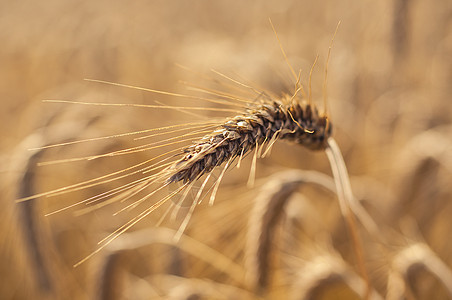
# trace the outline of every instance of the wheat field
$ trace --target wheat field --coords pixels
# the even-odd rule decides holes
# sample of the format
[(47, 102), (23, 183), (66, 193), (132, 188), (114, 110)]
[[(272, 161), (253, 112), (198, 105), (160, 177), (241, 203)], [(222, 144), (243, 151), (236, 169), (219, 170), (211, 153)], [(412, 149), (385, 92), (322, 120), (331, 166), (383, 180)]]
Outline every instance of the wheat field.
[[(0, 177), (1, 200), (0, 221), (0, 299), (452, 299), (452, 137), (452, 3), (446, 0), (342, 1), (209, 1), (48, 1), (41, 2), (23, 1), (0, 3), (0, 67), (1, 102)], [(173, 238), (189, 209), (183, 204), (158, 225), (166, 210), (156, 210), (80, 265), (74, 266), (99, 248), (98, 242), (139, 213), (140, 208), (116, 214), (125, 204), (100, 201), (93, 205), (79, 205), (55, 214), (45, 215), (116, 187), (109, 181), (84, 190), (20, 202), (16, 199), (39, 194), (121, 170), (172, 149), (176, 146), (125, 155), (80, 161), (74, 159), (137, 146), (130, 135), (45, 149), (37, 147), (180, 124), (192, 127), (198, 119), (211, 120), (225, 116), (215, 103), (181, 98), (86, 80), (92, 79), (181, 94), (199, 95), (199, 89), (221, 88), (230, 95), (246, 95), (245, 84), (279, 95), (293, 90), (293, 77), (281, 52), (281, 45), (296, 72), (301, 69), (301, 83), (307, 87), (310, 68), (319, 54), (312, 76), (313, 102), (323, 110), (324, 74), (328, 49), (339, 21), (328, 67), (328, 112), (333, 124), (333, 136), (342, 151), (348, 170), (354, 195), (372, 222), (357, 222), (364, 272), (339, 205), (327, 156), (290, 143), (276, 142), (270, 155), (257, 161), (255, 184), (246, 186), (253, 163), (252, 155), (243, 159), (243, 165), (225, 173), (212, 207), (205, 201), (196, 209), (179, 241)], [(89, 102), (182, 106), (186, 109), (173, 109), (82, 105), (42, 102), (47, 99)], [(159, 200), (175, 190), (161, 189), (147, 201)], [(243, 83), (239, 85), (218, 74), (224, 74)], [(269, 17), (275, 27), (280, 43), (271, 28)]]

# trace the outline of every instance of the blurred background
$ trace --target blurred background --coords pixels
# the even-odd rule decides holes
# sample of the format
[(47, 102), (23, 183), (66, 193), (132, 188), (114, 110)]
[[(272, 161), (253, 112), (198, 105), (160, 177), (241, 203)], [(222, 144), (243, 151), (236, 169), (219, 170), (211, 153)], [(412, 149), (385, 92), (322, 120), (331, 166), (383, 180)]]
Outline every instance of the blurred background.
[[(115, 204), (95, 211), (70, 210), (46, 217), (47, 213), (112, 188), (109, 183), (84, 191), (19, 203), (15, 200), (120, 170), (158, 153), (139, 153), (125, 157), (39, 166), (39, 162), (81, 157), (134, 146), (133, 138), (125, 137), (44, 150), (28, 150), (45, 145), (190, 122), (197, 118), (183, 112), (124, 107), (105, 107), (44, 103), (43, 99), (118, 103), (155, 104), (155, 100), (176, 105), (211, 105), (83, 80), (97, 79), (186, 94), (188, 84), (207, 87), (225, 79), (213, 73), (211, 68), (276, 94), (293, 89), (293, 81), (268, 20), (272, 20), (292, 67), (302, 70), (302, 82), (306, 87), (309, 71), (317, 54), (319, 59), (312, 78), (314, 101), (322, 108), (322, 89), (326, 55), (337, 24), (341, 20), (329, 63), (328, 108), (335, 129), (334, 136), (342, 150), (348, 167), (354, 192), (380, 228), (382, 239), (360, 228), (369, 280), (374, 299), (447, 299), (452, 297), (451, 181), (452, 163), (452, 108), (450, 101), (452, 74), (452, 2), (446, 0), (342, 1), (197, 1), (1, 1), (0, 6), (0, 92), (1, 98), (0, 125), (4, 132), (0, 141), (1, 178), (0, 242), (0, 298), (5, 299), (273, 299), (361, 299), (364, 294), (365, 279), (360, 274), (334, 194), (309, 184), (294, 190), (276, 224), (261, 225), (256, 207), (265, 201), (265, 189), (284, 179), (286, 169), (313, 170), (330, 175), (327, 156), (281, 142), (276, 144), (271, 156), (259, 161), (256, 187), (246, 189), (250, 158), (241, 169), (226, 174), (214, 207), (202, 206), (195, 213), (183, 239), (176, 246), (171, 239), (181, 220), (154, 227), (161, 213), (152, 214), (112, 246), (105, 249), (77, 268), (72, 266), (98, 248), (98, 242), (137, 213), (112, 216), (121, 206)], [(268, 261), (263, 263), (255, 252), (254, 240), (268, 230), (270, 234)], [(228, 81), (230, 94), (244, 93)]]

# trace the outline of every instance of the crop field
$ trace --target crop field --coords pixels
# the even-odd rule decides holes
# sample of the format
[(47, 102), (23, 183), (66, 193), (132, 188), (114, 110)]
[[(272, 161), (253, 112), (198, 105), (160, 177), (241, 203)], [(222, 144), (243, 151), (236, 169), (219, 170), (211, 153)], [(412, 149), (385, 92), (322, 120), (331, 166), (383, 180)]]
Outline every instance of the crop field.
[(0, 299), (452, 299), (452, 9), (451, 0), (338, 1), (225, 1), (141, 1), (47, 1), (0, 1), (0, 127), (3, 133), (0, 142)]

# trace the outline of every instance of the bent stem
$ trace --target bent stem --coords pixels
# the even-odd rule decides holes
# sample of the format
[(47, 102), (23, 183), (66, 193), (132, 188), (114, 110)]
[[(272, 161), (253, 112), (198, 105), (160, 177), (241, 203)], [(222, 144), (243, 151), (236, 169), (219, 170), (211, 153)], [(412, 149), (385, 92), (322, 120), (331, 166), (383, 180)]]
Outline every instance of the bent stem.
[(355, 216), (352, 211), (352, 206), (354, 202), (354, 198), (351, 187), (348, 174), (344, 160), (340, 150), (335, 140), (330, 137), (327, 141), (327, 146), (325, 150), (330, 163), (336, 187), (341, 212), (346, 222), (353, 244), (359, 270), (366, 284), (365, 299), (369, 299), (371, 290), (368, 273), (364, 261), (362, 242), (358, 233)]

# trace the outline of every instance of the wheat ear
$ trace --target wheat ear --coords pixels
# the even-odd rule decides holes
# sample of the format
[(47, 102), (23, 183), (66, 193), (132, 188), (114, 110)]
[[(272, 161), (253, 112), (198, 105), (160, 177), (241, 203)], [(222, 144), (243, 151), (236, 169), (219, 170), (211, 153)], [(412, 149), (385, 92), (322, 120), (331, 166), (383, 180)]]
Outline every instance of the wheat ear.
[(360, 297), (367, 298), (374, 300), (381, 300), (384, 298), (376, 291), (372, 289), (367, 297), (366, 282), (363, 279), (351, 270), (345, 261), (336, 252), (319, 253), (306, 264), (296, 275), (296, 290), (293, 299), (317, 299), (319, 291), (324, 291), (328, 289), (328, 286), (340, 283), (344, 284), (355, 294)]
[(286, 97), (282, 101), (274, 100), (268, 103), (251, 106), (244, 114), (238, 115), (226, 121), (218, 129), (207, 135), (197, 142), (183, 150), (184, 156), (178, 161), (167, 169), (162, 175), (167, 173), (168, 178), (165, 182), (170, 183), (181, 181), (187, 183), (198, 180), (202, 175), (207, 174), (217, 167), (228, 161), (233, 161), (253, 151), (257, 147), (263, 147), (267, 144), (267, 148), (263, 155), (270, 149), (276, 139), (289, 140), (315, 150), (324, 148), (327, 140), (331, 133), (332, 128), (326, 116), (319, 114), (316, 108), (307, 103), (294, 102), (291, 97)]
[(392, 267), (388, 279), (388, 292), (387, 299), (399, 299), (410, 295), (414, 298), (413, 292), (409, 287), (409, 277), (416, 273), (420, 268), (424, 268), (432, 274), (442, 283), (450, 297), (452, 297), (452, 271), (449, 266), (445, 263), (424, 243), (415, 243), (408, 246), (397, 253), (392, 262)]
[[(56, 267), (57, 257), (50, 260), (48, 255), (50, 242), (47, 231), (43, 228), (39, 216), (36, 212), (38, 203), (33, 201), (22, 201), (17, 204), (22, 217), (22, 228), (27, 250), (32, 260), (31, 266), (34, 274), (41, 290), (49, 295), (55, 295), (65, 288), (58, 282), (56, 273), (60, 272)], [(31, 145), (41, 145), (46, 144), (50, 141), (72, 140), (78, 133), (86, 128), (92, 119), (88, 118), (75, 123), (62, 124), (58, 129), (50, 126), (46, 122), (45, 127), (28, 136), (19, 147), (21, 148), (18, 153), (23, 152), (23, 148), (27, 148)], [(17, 194), (18, 198), (28, 198), (32, 195), (36, 195), (36, 169), (37, 163), (45, 153), (45, 147), (33, 149), (17, 159), (17, 164), (21, 170), (21, 177), (19, 178)], [(50, 119), (55, 116), (53, 114), (48, 118)]]
[(314, 171), (291, 170), (277, 173), (271, 176), (258, 196), (250, 217), (247, 238), (247, 245), (245, 255), (248, 273), (247, 278), (248, 285), (252, 287), (257, 293), (262, 294), (267, 288), (270, 282), (271, 270), (270, 261), (273, 242), (276, 228), (284, 212), (284, 208), (289, 200), (292, 193), (296, 191), (301, 185), (308, 183), (313, 183), (334, 192), (334, 183), (330, 176)]

